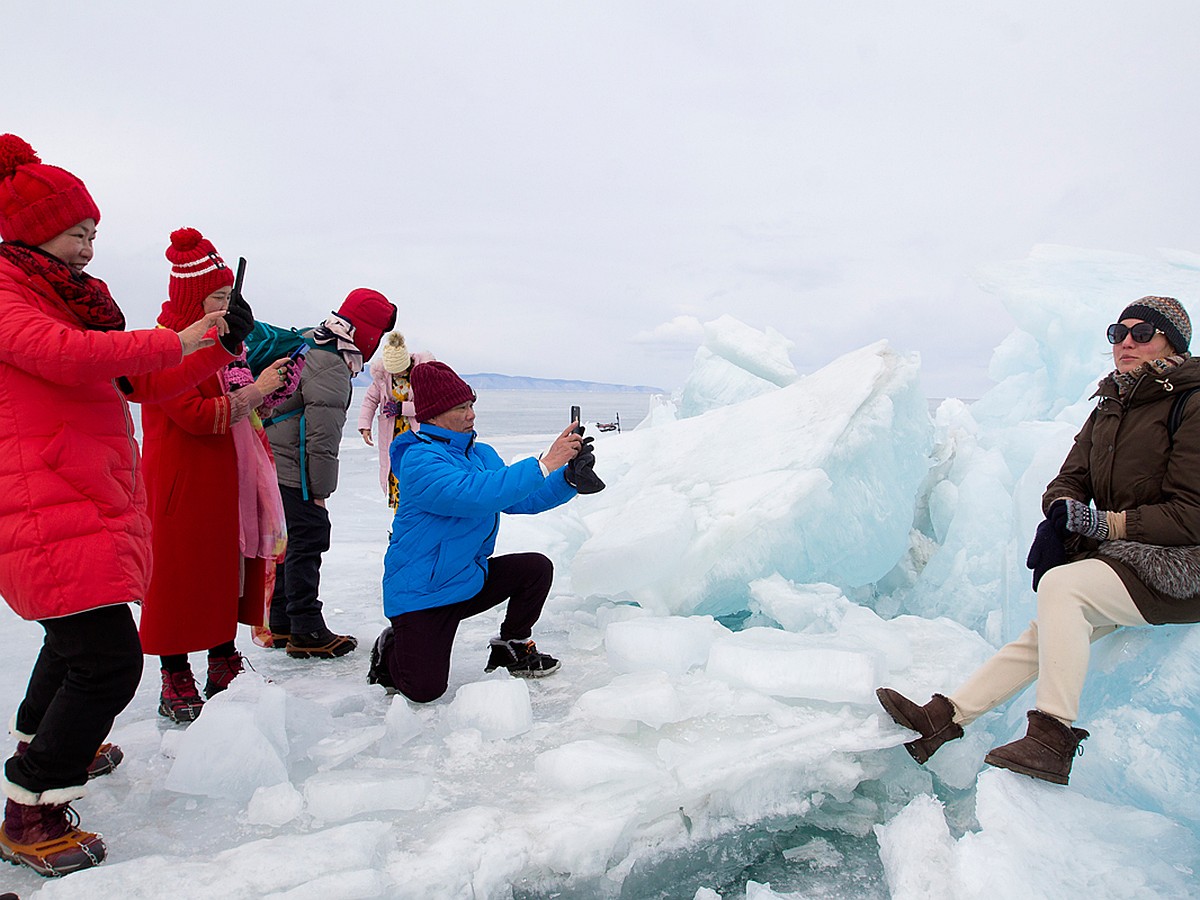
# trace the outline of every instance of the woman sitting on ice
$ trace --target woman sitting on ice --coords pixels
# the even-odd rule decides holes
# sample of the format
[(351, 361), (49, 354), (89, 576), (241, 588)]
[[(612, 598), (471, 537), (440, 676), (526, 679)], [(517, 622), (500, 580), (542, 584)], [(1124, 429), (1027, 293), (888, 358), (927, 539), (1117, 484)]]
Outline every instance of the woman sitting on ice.
[(904, 746), (922, 764), (945, 742), (963, 736), (962, 727), (1038, 680), (1035, 709), (1029, 712), (1026, 737), (989, 751), (984, 762), (1055, 783), (1066, 785), (1078, 745), (1089, 733), (1074, 727), (1092, 642), (1122, 626), (1200, 622), (1200, 397), (1187, 403), (1188, 392), (1200, 387), (1200, 362), (1188, 355), (1192, 327), (1185, 309), (1173, 298), (1149, 296), (1130, 304), (1107, 330), (1116, 368), (1097, 387), (1098, 404), (1078, 435), (1060, 471), (1043, 494), (1044, 522), (1039, 526), (1027, 561), (1037, 593), (1037, 617), (1020, 637), (1003, 647), (949, 697), (938, 694), (921, 707), (887, 687), (876, 692), (882, 705), (896, 722), (922, 735)]
[(394, 510), (398, 506), (399, 492), (398, 481), (391, 469), (389, 449), (393, 439), (410, 430), (420, 430), (416, 419), (410, 376), (415, 364), (433, 361), (432, 353), (419, 352), (410, 355), (403, 336), (398, 332), (391, 332), (385, 337), (380, 358), (370, 364), (372, 382), (364, 396), (358, 420), (358, 429), (367, 446), (373, 446), (372, 431), (373, 420), (378, 419), (378, 432), (381, 486), (388, 498), (388, 506)]

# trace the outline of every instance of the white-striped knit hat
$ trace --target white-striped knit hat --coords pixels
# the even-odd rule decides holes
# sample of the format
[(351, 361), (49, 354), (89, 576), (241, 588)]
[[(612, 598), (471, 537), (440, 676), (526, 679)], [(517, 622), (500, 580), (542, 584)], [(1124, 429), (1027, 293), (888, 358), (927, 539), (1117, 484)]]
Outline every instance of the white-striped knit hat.
[[(203, 302), (212, 292), (234, 285), (234, 276), (210, 242), (195, 228), (182, 228), (171, 233), (171, 244), (164, 254), (172, 264), (168, 292), (169, 299), (164, 306), (159, 321), (164, 325), (182, 328), (198, 320), (203, 315)], [(172, 321), (163, 322), (164, 316)]]

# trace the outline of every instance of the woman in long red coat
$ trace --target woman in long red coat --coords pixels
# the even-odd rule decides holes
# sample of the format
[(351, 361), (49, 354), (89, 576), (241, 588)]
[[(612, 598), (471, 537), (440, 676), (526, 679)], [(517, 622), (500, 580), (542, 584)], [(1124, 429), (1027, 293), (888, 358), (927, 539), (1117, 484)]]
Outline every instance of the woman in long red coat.
[[(268, 580), (277, 552), (260, 555), (242, 539), (242, 510), (247, 494), (263, 488), (279, 493), (272, 474), (264, 478), (247, 451), (267, 452), (263, 445), (241, 444), (241, 459), (235, 431), (269, 396), (286, 388), (293, 363), (281, 358), (251, 383), (238, 384), (227, 367), (167, 402), (142, 406), (143, 441), (154, 563), (151, 582), (143, 604), (140, 632), (144, 653), (160, 656), (162, 680), (159, 713), (180, 724), (194, 720), (203, 706), (186, 654), (208, 649), (207, 698), (224, 689), (244, 667), (235, 643), (238, 621), (262, 626)], [(158, 320), (160, 325), (174, 330), (227, 306), (235, 277), (211, 244), (195, 228), (174, 231), (166, 256), (173, 263), (168, 294)], [(282, 538), (282, 504), (277, 500), (277, 538)], [(197, 569), (195, 559), (207, 562)]]

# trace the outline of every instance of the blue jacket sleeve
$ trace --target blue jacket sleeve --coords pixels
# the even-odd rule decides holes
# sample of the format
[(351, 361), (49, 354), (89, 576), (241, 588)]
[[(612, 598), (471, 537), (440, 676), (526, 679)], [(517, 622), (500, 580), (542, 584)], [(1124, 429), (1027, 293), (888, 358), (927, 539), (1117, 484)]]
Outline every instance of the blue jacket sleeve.
[(453, 459), (441, 448), (428, 445), (416, 445), (404, 454), (400, 469), (401, 495), (416, 508), (441, 516), (470, 517), (493, 515), (519, 503), (539, 491), (546, 481), (536, 460), (532, 459), (523, 460), (511, 466), (504, 466), (497, 454), (485, 445), (477, 445), (474, 459)]
[(577, 491), (565, 481), (565, 467), (561, 467), (545, 478), (541, 487), (535, 492), (523, 500), (502, 510), (510, 514), (536, 514), (559, 506), (576, 496)]

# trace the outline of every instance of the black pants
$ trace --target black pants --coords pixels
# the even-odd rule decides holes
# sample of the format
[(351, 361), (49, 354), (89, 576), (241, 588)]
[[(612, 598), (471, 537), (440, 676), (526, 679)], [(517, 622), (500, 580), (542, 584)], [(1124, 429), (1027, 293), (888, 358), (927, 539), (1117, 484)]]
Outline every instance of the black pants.
[(17, 711), (16, 730), (35, 735), (24, 755), (7, 760), (5, 774), (9, 781), (34, 793), (86, 784), (88, 766), (111, 729), (115, 718), (128, 704), (136, 692), (142, 672), (143, 656), (137, 630), (127, 604), (116, 604), (64, 617), (39, 621), (46, 633), (43, 646), (33, 669), (25, 697)]
[(319, 593), (321, 555), (330, 548), (330, 520), (327, 510), (312, 500), (303, 500), (300, 489), (280, 484), (288, 536), (287, 548), (283, 563), (276, 571), (276, 581), (271, 603), (269, 626), (273, 632), (283, 634), (315, 632), (325, 627)]
[(499, 635), (504, 640), (527, 639), (540, 615), (552, 584), (553, 566), (550, 560), (540, 553), (520, 553), (490, 558), (487, 578), (478, 595), (459, 603), (406, 613), (390, 618), (394, 633), (394, 641), (387, 664), (395, 685), (408, 698), (416, 702), (430, 702), (442, 696), (447, 688), (453, 640), (460, 622), (494, 607), (505, 601), (509, 602)]

